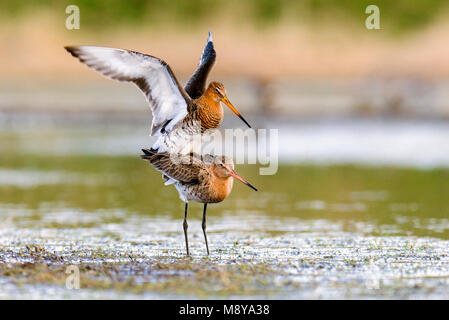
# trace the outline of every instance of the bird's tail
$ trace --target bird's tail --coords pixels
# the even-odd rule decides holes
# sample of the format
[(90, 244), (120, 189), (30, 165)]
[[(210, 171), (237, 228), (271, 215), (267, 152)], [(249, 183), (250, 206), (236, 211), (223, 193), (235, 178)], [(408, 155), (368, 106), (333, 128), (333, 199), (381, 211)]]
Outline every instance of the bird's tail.
[(142, 151), (144, 154), (140, 156), (142, 160), (147, 160), (151, 161), (151, 160), (157, 153), (157, 151), (153, 149), (142, 149)]
[(141, 158), (141, 159), (149, 161), (151, 163), (153, 163), (153, 161), (168, 157), (168, 159), (170, 155), (167, 153), (163, 152), (159, 152), (155, 149), (151, 148), (152, 149), (142, 149), (142, 151), (144, 154), (140, 156)]
[[(142, 158), (141, 159), (149, 161), (154, 167), (156, 165), (153, 163), (169, 154), (163, 153), (158, 153), (157, 150), (150, 148), (152, 149), (141, 149), (144, 154), (140, 156)], [(163, 173), (162, 176), (165, 181), (164, 185), (169, 185), (174, 183), (175, 181)], [(156, 167), (156, 169), (158, 169), (159, 170), (160, 169)]]

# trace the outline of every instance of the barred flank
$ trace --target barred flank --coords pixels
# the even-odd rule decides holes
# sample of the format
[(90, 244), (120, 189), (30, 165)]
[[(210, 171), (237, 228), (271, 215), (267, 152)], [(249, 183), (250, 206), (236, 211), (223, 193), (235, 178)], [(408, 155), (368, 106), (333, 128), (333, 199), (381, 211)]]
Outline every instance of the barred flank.
[(205, 112), (201, 112), (200, 111), (199, 116), (201, 123), (201, 127), (203, 131), (210, 129), (219, 127), (221, 120), (222, 119), (218, 116), (214, 114)]

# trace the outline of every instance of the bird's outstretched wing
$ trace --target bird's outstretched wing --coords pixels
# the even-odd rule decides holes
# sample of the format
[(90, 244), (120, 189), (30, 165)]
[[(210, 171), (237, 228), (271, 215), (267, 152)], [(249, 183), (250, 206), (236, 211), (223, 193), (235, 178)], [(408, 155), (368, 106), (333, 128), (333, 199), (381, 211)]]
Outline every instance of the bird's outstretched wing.
[(204, 93), (206, 89), (206, 84), (207, 78), (215, 62), (216, 58), (216, 53), (214, 49), (213, 41), (211, 32), (209, 32), (208, 40), (204, 49), (198, 66), (196, 70), (192, 75), (187, 82), (185, 86), (185, 90), (189, 95), (192, 99), (196, 99), (200, 97)]
[(172, 159), (170, 153), (159, 153), (153, 149), (141, 149), (144, 153), (141, 158), (150, 162), (153, 167), (164, 174), (167, 177), (176, 181), (184, 183), (198, 183), (200, 178), (200, 172), (205, 166), (200, 160), (200, 156), (192, 153), (190, 154), (180, 154), (178, 158)]
[(136, 52), (121, 49), (92, 46), (69, 46), (64, 48), (83, 63), (110, 78), (121, 81), (129, 81), (134, 83), (142, 90), (146, 97), (150, 106), (153, 115), (151, 135), (160, 135), (162, 127), (165, 131), (170, 131), (177, 122), (184, 118), (187, 114), (187, 105), (189, 104), (190, 98), (179, 84), (171, 69), (167, 63), (162, 60), (152, 56)]

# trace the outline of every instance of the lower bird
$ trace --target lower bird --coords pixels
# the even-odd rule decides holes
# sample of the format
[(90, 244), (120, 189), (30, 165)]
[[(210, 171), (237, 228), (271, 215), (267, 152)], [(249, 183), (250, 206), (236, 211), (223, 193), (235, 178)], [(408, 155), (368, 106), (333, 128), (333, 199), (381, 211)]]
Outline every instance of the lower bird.
[(152, 149), (141, 149), (144, 153), (141, 158), (150, 162), (153, 167), (162, 173), (165, 180), (165, 184), (174, 184), (179, 194), (181, 200), (185, 202), (185, 211), (183, 225), (186, 247), (186, 252), (189, 256), (189, 250), (187, 233), (188, 225), (187, 220), (188, 202), (191, 200), (204, 204), (202, 223), (202, 228), (206, 245), (207, 253), (209, 256), (209, 250), (206, 232), (206, 212), (208, 203), (217, 203), (223, 201), (231, 192), (233, 185), (233, 177), (256, 191), (258, 189), (239, 176), (234, 170), (234, 165), (232, 159), (224, 156), (204, 155), (201, 156), (195, 153), (185, 154), (176, 154), (162, 153)]

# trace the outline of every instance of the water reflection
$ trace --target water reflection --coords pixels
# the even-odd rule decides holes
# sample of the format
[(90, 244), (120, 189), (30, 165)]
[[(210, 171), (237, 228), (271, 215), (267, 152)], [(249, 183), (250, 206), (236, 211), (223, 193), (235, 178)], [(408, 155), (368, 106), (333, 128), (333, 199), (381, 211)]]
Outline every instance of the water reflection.
[[(290, 217), (308, 220), (324, 220), (343, 223), (354, 230), (374, 234), (381, 234), (384, 226), (396, 226), (394, 234), (403, 235), (434, 236), (449, 239), (449, 232), (446, 221), (449, 211), (446, 195), (449, 188), (449, 172), (443, 169), (425, 170), (347, 166), (281, 166), (276, 176), (257, 176), (257, 165), (237, 167), (242, 175), (251, 177), (261, 190), (256, 196), (240, 185), (235, 185), (230, 197), (222, 203), (210, 206), (210, 216), (235, 216), (238, 224), (241, 216), (266, 216), (284, 218)], [(8, 216), (6, 208), (11, 205), (28, 210), (46, 211), (57, 210), (61, 207), (71, 210), (81, 210), (88, 215), (94, 215), (97, 210), (120, 210), (124, 212), (155, 216), (163, 215), (173, 218), (180, 218), (182, 214), (182, 203), (178, 200), (176, 191), (171, 186), (163, 186), (160, 174), (153, 170), (137, 157), (77, 156), (43, 156), (31, 155), (25, 156), (10, 154), (0, 159), (0, 190), (1, 216)], [(195, 218), (201, 214), (200, 205), (192, 204), (192, 214)], [(357, 228), (357, 222), (363, 224)]]

